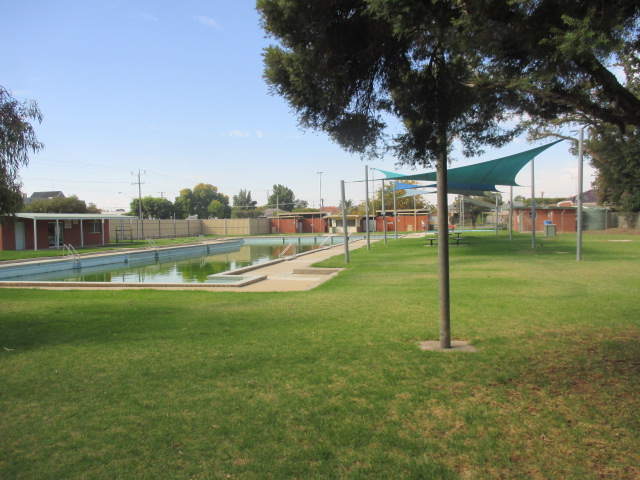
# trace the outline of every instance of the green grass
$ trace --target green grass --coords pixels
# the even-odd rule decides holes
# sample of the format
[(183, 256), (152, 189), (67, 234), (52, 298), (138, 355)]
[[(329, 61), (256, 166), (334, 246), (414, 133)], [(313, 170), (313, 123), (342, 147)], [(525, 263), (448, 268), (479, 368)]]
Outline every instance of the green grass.
[(452, 338), (469, 340), (479, 350), (475, 353), (422, 352), (417, 343), (438, 337), (437, 248), (424, 247), (421, 239), (390, 240), (351, 252), (351, 264), (345, 265), (341, 254), (323, 264), (348, 269), (313, 291), (289, 293), (213, 293), (209, 292), (0, 290), (0, 478), (49, 479), (182, 479), (347, 478), (352, 479), (453, 478), (638, 478), (640, 474), (638, 399), (640, 395), (640, 310), (640, 236), (585, 235), (583, 262), (575, 262), (575, 235), (541, 239), (540, 247), (532, 250), (529, 237), (518, 236), (511, 243), (505, 233), (464, 235), (470, 245), (451, 248)]

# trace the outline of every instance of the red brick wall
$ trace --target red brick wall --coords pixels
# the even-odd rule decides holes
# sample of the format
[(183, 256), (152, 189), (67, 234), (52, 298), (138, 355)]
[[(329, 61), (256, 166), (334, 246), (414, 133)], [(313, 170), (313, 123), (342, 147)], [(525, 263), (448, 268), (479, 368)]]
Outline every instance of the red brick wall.
[(7, 219), (5, 224), (0, 223), (0, 250), (15, 250), (15, 231), (14, 222)]
[[(12, 221), (9, 221), (5, 224), (0, 226), (0, 249), (5, 250), (15, 250), (16, 246), (15, 239), (15, 227)], [(80, 221), (76, 223), (71, 222), (71, 228), (65, 228), (65, 221), (60, 222), (63, 234), (63, 243), (72, 245), (77, 248), (81, 248)], [(39, 250), (49, 248), (48, 227), (48, 223), (56, 223), (46, 220), (37, 221), (37, 241)], [(83, 221), (84, 241), (84, 246), (94, 246), (102, 244), (103, 238), (102, 233), (90, 233), (90, 221)], [(25, 248), (28, 250), (34, 250), (33, 220), (25, 219), (17, 219), (17, 221), (25, 224)], [(104, 241), (106, 245), (110, 242), (109, 227), (109, 221), (105, 220), (103, 225), (104, 231)]]
[[(399, 215), (397, 223), (398, 231), (422, 231), (422, 220), (428, 228), (429, 223), (429, 215), (418, 215), (414, 217), (413, 215)], [(386, 217), (387, 223), (387, 231), (394, 231), (394, 226), (395, 224), (393, 215), (389, 215)], [(383, 217), (376, 217), (376, 228), (378, 232), (383, 231), (384, 226), (383, 221)]]
[(323, 218), (303, 218), (302, 221), (302, 233), (313, 233), (322, 234), (326, 232), (326, 220)]
[(270, 218), (270, 223), (271, 231), (280, 234), (297, 234), (297, 219), (289, 218), (282, 218), (278, 220), (277, 218)]
[[(556, 233), (576, 233), (576, 211), (573, 209), (561, 209), (536, 209), (536, 232), (544, 232), (544, 221), (550, 221), (556, 225)], [(522, 212), (522, 224), (518, 229), (522, 232), (531, 232), (531, 228), (532, 224), (530, 214), (531, 209), (514, 209), (514, 228), (515, 230)]]

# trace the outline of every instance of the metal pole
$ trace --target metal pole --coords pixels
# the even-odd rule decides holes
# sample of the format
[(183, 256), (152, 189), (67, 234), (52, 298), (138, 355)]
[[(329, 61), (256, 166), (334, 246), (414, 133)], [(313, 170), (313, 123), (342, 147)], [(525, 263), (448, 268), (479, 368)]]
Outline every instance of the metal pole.
[(496, 194), (495, 201), (495, 215), (494, 220), (495, 218), (495, 231), (496, 237), (498, 234), (498, 197)]
[(383, 228), (384, 242), (386, 245), (387, 241), (387, 226), (386, 221), (385, 200), (385, 184), (384, 179), (382, 179), (382, 183), (381, 198), (382, 206)]
[(464, 200), (464, 195), (462, 195), (461, 198), (460, 202), (461, 208), (461, 231), (464, 232), (465, 217)]
[(534, 159), (532, 159), (531, 164), (531, 214), (532, 236), (532, 248), (536, 248), (536, 212), (535, 205), (536, 207), (535, 196), (535, 184), (534, 163)]
[(344, 248), (345, 262), (349, 264), (349, 249), (348, 240), (347, 217), (345, 205), (345, 191), (344, 180), (341, 180), (341, 195), (343, 208), (342, 209), (343, 228), (344, 236)]
[(369, 200), (368, 177), (368, 168), (369, 167), (365, 166), (365, 193), (366, 197), (365, 202), (365, 223), (366, 227), (367, 245), (367, 249), (369, 250), (371, 249), (370, 234), (369, 211)]
[(510, 189), (510, 203), (509, 218), (509, 222), (510, 240), (513, 240), (513, 186), (511, 186)]
[(322, 191), (322, 176), (323, 172), (316, 172), (319, 174), (320, 182), (320, 191), (319, 189), (320, 195), (320, 208), (321, 210), (323, 206)]
[(398, 239), (398, 225), (397, 208), (397, 204), (396, 191), (394, 186), (393, 192), (394, 212), (394, 225), (395, 239)]
[(371, 167), (372, 175), (372, 209), (371, 213), (374, 218), (374, 226), (375, 224), (374, 231), (378, 232), (377, 231), (377, 222), (375, 222), (376, 217), (375, 202), (375, 169)]
[(583, 128), (581, 128), (579, 132), (579, 151), (578, 174), (578, 185), (577, 208), (577, 261), (582, 261), (582, 241), (583, 219), (583, 207), (582, 203), (583, 183)]

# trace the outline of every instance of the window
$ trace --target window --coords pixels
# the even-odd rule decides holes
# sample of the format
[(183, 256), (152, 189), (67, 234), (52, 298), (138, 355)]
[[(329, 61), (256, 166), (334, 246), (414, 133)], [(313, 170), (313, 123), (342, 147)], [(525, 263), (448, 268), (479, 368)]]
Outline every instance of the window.
[(102, 232), (102, 226), (100, 221), (91, 221), (89, 224), (89, 233), (92, 234), (98, 234)]

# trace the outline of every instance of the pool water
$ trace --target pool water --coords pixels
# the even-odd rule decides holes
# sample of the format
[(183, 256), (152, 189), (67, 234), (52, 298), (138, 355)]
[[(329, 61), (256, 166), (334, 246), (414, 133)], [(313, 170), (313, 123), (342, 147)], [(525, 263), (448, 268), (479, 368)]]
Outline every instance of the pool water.
[[(196, 257), (163, 258), (156, 260), (124, 264), (114, 264), (70, 270), (35, 274), (11, 278), (10, 281), (80, 282), (135, 283), (205, 283), (210, 275), (237, 270), (242, 268), (267, 262), (278, 258), (287, 245), (269, 245), (265, 244), (251, 245), (244, 244), (233, 251)], [(319, 248), (318, 245), (302, 245), (297, 245), (297, 254)]]

